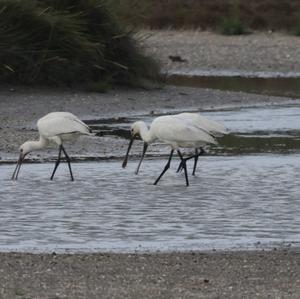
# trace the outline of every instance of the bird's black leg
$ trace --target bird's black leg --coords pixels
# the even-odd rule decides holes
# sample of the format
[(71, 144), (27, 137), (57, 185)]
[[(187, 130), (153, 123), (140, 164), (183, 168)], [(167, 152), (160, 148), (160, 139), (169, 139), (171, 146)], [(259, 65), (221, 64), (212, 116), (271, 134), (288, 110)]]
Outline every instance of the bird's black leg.
[(192, 175), (194, 176), (195, 174), (197, 164), (199, 155), (198, 153), (198, 149), (196, 147), (195, 152), (194, 163)]
[(72, 172), (70, 159), (67, 153), (62, 145), (61, 144), (62, 151), (63, 151), (67, 161), (70, 173), (71, 179), (71, 181), (74, 181), (73, 173)]
[(183, 157), (180, 151), (178, 149), (177, 152), (181, 160), (182, 166), (184, 170), (185, 174), (186, 184), (186, 186), (189, 186), (188, 176), (187, 172), (186, 161)]
[[(183, 161), (181, 161), (176, 172), (178, 173), (179, 172), (183, 169), (182, 162)], [(186, 161), (188, 160), (195, 157), (195, 155), (192, 155), (192, 156), (185, 158), (182, 159)]]
[(62, 145), (60, 145), (59, 148), (59, 152), (57, 160), (55, 164), (55, 166), (52, 174), (50, 180), (53, 180), (53, 178), (57, 169), (58, 165), (60, 164), (61, 156), (62, 149)]
[(205, 152), (203, 148), (200, 148), (200, 152), (199, 153), (197, 147), (195, 150), (195, 157), (193, 171), (192, 175), (195, 175), (196, 168), (198, 160), (198, 157), (204, 153)]
[[(198, 160), (198, 157), (204, 153), (205, 151), (204, 152), (203, 148), (198, 148), (200, 149), (200, 153), (196, 147), (195, 151), (195, 154), (189, 157), (185, 158), (184, 157), (184, 161), (186, 161), (192, 158), (194, 158), (194, 162), (193, 171), (192, 175), (195, 175), (196, 168)], [(183, 169), (182, 162), (183, 161), (181, 161), (178, 167), (177, 172), (179, 172)]]
[(173, 155), (174, 150), (172, 149), (170, 153), (168, 161), (164, 168), (164, 169), (160, 175), (156, 180), (154, 183), (155, 186), (161, 178), (168, 169), (169, 169), (171, 160)]

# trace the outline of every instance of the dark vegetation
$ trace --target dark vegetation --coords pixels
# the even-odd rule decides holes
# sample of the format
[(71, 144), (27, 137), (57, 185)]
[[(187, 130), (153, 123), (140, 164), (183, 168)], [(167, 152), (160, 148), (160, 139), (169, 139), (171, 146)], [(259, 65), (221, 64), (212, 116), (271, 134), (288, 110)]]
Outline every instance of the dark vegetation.
[(229, 18), (231, 17), (228, 17), (223, 19), (219, 27), (219, 30), (222, 34), (227, 35), (241, 35), (246, 33), (247, 31), (245, 28), (245, 27), (239, 18), (235, 17)]
[(140, 28), (144, 27), (153, 29), (172, 28), (215, 30), (224, 34), (243, 34), (253, 30), (283, 30), (291, 32), (296, 35), (300, 35), (300, 0), (294, 0), (152, 0), (16, 0), (0, 0), (0, 82), (16, 82), (28, 84), (83, 86), (90, 89), (102, 91), (113, 85), (129, 85), (140, 86), (149, 81), (158, 79), (159, 67), (153, 60), (142, 53), (136, 41), (132, 37), (132, 33), (126, 28)]
[(73, 86), (78, 84), (101, 91), (111, 85), (119, 84), (126, 85), (141, 85), (145, 80), (157, 78), (158, 68), (154, 62), (143, 54), (129, 32), (120, 25), (103, 0), (0, 0), (0, 82), (16, 82), (28, 84), (66, 85)]
[(292, 29), (292, 33), (295, 35), (300, 36), (300, 13), (299, 11), (298, 17), (296, 21), (296, 23), (293, 27)]
[(154, 29), (171, 28), (175, 29), (182, 28), (188, 28), (192, 29), (196, 28), (214, 30), (220, 31), (226, 34), (240, 34), (248, 31), (246, 29), (255, 30), (283, 30), (300, 34), (300, 0), (109, 0), (115, 9), (120, 17), (125, 23), (136, 26), (142, 26)]

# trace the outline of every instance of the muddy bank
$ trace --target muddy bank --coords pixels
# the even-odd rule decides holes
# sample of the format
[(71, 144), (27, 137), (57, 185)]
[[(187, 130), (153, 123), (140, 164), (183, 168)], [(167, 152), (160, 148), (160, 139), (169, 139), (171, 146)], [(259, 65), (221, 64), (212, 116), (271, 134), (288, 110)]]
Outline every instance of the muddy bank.
[[(184, 110), (201, 111), (207, 109), (214, 109), (230, 107), (241, 107), (257, 105), (269, 105), (287, 102), (291, 99), (285, 98), (255, 95), (238, 92), (230, 92), (196, 88), (168, 86), (162, 89), (150, 90), (113, 90), (105, 94), (82, 92), (67, 90), (35, 89), (20, 87), (2, 87), (0, 93), (0, 161), (14, 159), (18, 154), (18, 148), (25, 140), (38, 138), (36, 127), (36, 121), (45, 114), (52, 111), (70, 111), (84, 120), (119, 117), (126, 115), (139, 114), (155, 114), (167, 111), (180, 111)], [(126, 149), (127, 143), (123, 138), (103, 136), (98, 138), (90, 138), (82, 137), (73, 145), (67, 146), (68, 150), (72, 156), (87, 157), (118, 157), (123, 156)], [(33, 153), (31, 158), (41, 159), (58, 155), (55, 147), (40, 153)]]
[(51, 299), (74, 298), (202, 298), (300, 298), (300, 256), (299, 251), (283, 250), (275, 250), (268, 252), (263, 251), (243, 252), (221, 252), (201, 253), (197, 252), (179, 253), (123, 254), (54, 254), (0, 253), (0, 277), (1, 285), (0, 290), (1, 298), (47, 298)]

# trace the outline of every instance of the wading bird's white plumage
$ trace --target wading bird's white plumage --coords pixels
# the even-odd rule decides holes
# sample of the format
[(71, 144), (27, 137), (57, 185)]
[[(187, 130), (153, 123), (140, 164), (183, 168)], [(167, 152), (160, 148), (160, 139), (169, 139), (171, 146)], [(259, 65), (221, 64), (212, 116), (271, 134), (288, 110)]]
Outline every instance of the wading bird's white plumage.
[(195, 125), (207, 131), (207, 132), (215, 137), (220, 137), (229, 133), (229, 131), (225, 128), (223, 124), (217, 122), (206, 118), (198, 113), (181, 113), (176, 116), (186, 121), (190, 121)]
[(20, 169), (21, 165), (24, 160), (25, 156), (30, 152), (45, 148), (48, 144), (52, 142), (56, 143), (59, 147), (59, 153), (51, 179), (52, 180), (54, 176), (56, 170), (60, 162), (61, 156), (61, 152), (63, 152), (67, 160), (71, 176), (71, 180), (74, 180), (72, 172), (70, 163), (70, 159), (65, 150), (63, 146), (63, 142), (77, 138), (80, 135), (93, 135), (89, 127), (83, 122), (71, 113), (67, 112), (53, 112), (46, 115), (38, 120), (37, 125), (40, 137), (38, 141), (28, 141), (20, 146), (20, 154), (18, 162), (15, 170), (13, 174), (12, 179), (17, 179)]
[[(147, 125), (142, 121), (138, 121), (132, 124), (131, 129), (131, 138), (123, 164), (123, 168), (126, 167), (129, 153), (131, 147), (134, 139), (139, 136), (144, 142), (144, 147), (142, 156), (136, 171), (137, 174), (149, 143), (159, 140), (170, 145), (172, 149), (167, 163), (163, 171), (154, 184), (156, 184), (169, 167), (174, 150), (176, 150), (181, 160), (181, 167), (185, 170), (186, 185), (189, 186), (186, 165), (186, 160), (189, 158), (183, 158), (181, 153), (179, 150), (180, 147), (187, 148), (195, 148), (197, 152), (193, 156), (195, 160), (193, 175), (195, 172), (198, 156), (203, 153), (202, 147), (208, 144), (217, 144), (216, 138), (228, 133), (226, 129), (222, 124), (209, 120), (197, 113), (182, 113), (180, 114), (166, 116), (162, 116), (155, 118), (148, 129)], [(200, 154), (198, 152), (198, 148), (202, 148)]]
[[(38, 120), (37, 125), (40, 135), (41, 136), (54, 141), (59, 145), (61, 141), (69, 140), (75, 137), (76, 139), (76, 134), (78, 135), (82, 134), (91, 135), (91, 129), (83, 122), (77, 117), (73, 114), (68, 112), (53, 112), (46, 115)], [(55, 138), (56, 137), (60, 138), (60, 140)]]

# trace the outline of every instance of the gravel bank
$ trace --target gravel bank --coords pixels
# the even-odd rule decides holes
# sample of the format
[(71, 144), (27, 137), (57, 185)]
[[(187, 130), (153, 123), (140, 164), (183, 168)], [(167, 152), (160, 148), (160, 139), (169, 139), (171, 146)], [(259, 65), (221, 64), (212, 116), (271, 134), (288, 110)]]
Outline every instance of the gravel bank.
[[(146, 31), (139, 33), (144, 39), (145, 48), (151, 55), (155, 55), (163, 64), (163, 70), (168, 72), (177, 71), (205, 70), (210, 71), (217, 71), (224, 70), (239, 71), (288, 72), (300, 72), (300, 38), (295, 36), (290, 36), (286, 34), (262, 32), (248, 35), (236, 36), (225, 36), (216, 34), (211, 32), (195, 31), (191, 31), (159, 30), (160, 31)], [(169, 58), (170, 54), (172, 56), (180, 56), (185, 62), (173, 62)]]
[(197, 252), (181, 253), (125, 254), (64, 254), (60, 255), (50, 254), (0, 253), (0, 296), (5, 299), (26, 298), (42, 299), (85, 298), (91, 299), (95, 298), (177, 298), (296, 298), (300, 297), (300, 252), (279, 250), (268, 252), (263, 251), (243, 252), (223, 252), (201, 253)]

